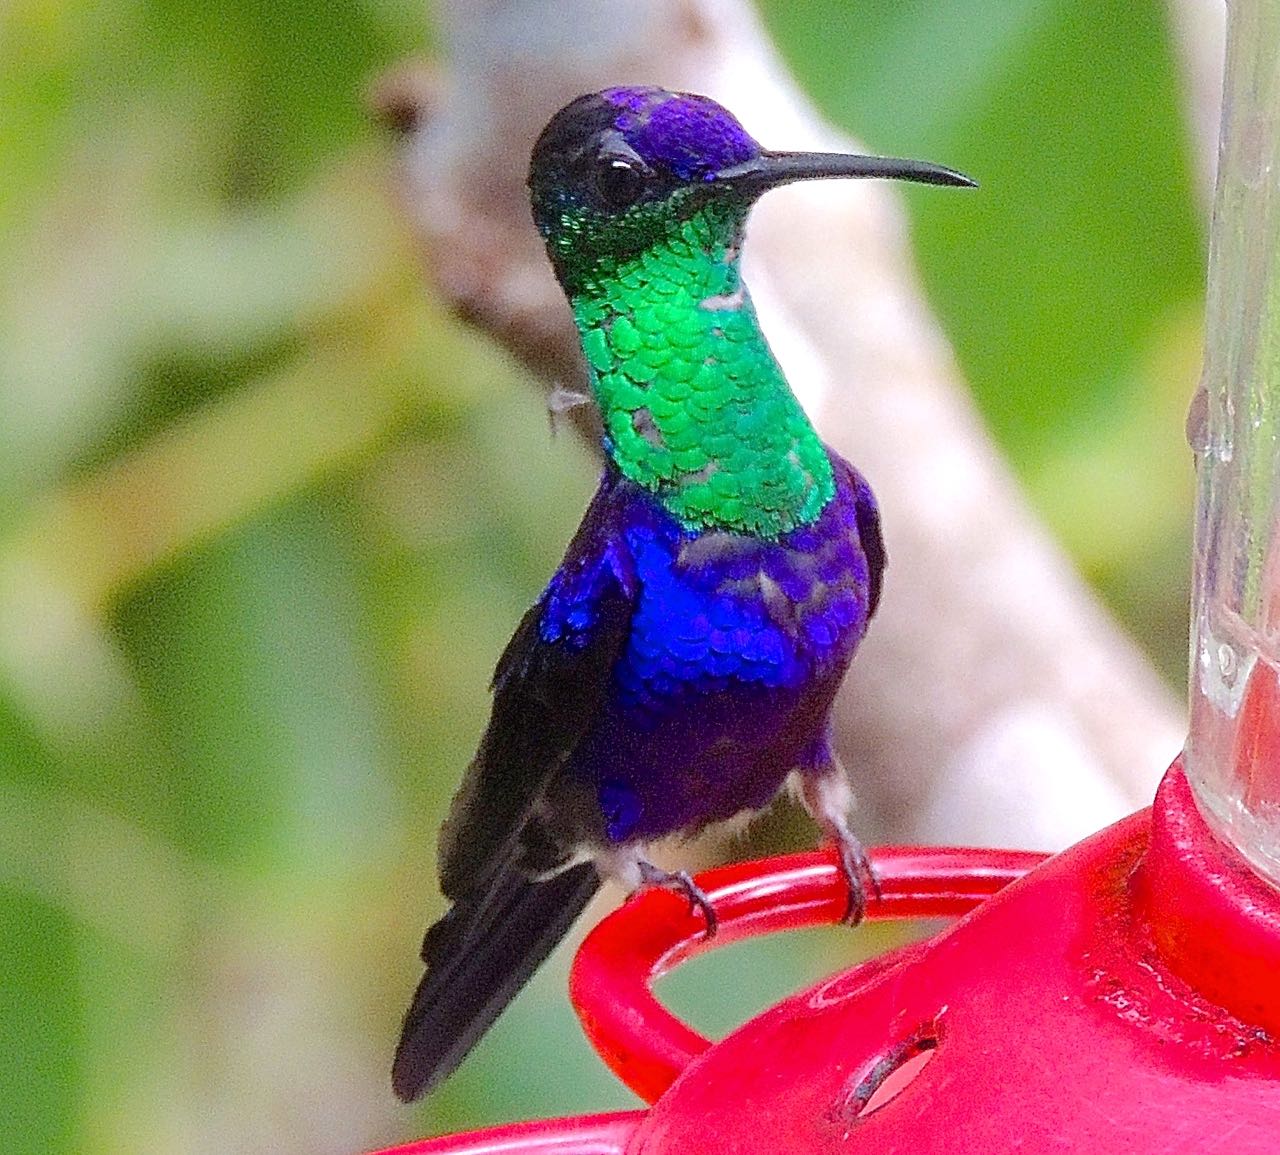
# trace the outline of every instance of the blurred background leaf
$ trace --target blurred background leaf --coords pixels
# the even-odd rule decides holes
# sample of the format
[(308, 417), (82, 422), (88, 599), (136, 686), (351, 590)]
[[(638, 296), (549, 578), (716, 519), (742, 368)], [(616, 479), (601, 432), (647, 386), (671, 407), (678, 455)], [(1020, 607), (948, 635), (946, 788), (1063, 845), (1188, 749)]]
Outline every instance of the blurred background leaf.
[[(385, 1073), (422, 926), (438, 909), (432, 866), (435, 827), (483, 722), (489, 670), (511, 627), (554, 565), (593, 485), (591, 460), (572, 438), (550, 439), (538, 395), (506, 360), (447, 318), (423, 288), (385, 183), (389, 151), (362, 109), (369, 80), (404, 56), (432, 52), (432, 30), (416, 0), (195, 5), (162, 0), (17, 0), (0, 10), (0, 615), (0, 1021), (0, 1107), (14, 1152), (195, 1150), (342, 1151), (495, 1120), (626, 1105), (630, 1100), (588, 1054), (564, 1000), (563, 951), (439, 1096), (412, 1113), (390, 1102)], [(1180, 424), (1199, 362), (1203, 237), (1164, 6), (1151, 0), (1029, 0), (790, 4), (767, 0), (762, 12), (787, 61), (825, 113), (878, 149), (954, 163), (981, 178), (980, 197), (910, 199), (923, 276), (987, 418), (1047, 521), (1173, 681), (1182, 678), (1191, 473)], [(843, 935), (817, 935), (731, 951), (670, 979), (667, 994), (700, 1025), (717, 1031), (852, 952)]]

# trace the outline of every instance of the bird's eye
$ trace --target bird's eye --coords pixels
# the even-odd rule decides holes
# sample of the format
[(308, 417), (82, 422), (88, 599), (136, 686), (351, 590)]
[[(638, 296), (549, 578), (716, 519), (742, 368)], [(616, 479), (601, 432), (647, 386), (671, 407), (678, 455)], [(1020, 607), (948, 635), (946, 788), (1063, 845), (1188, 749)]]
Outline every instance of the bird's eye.
[(646, 190), (647, 180), (646, 170), (637, 162), (615, 156), (601, 157), (594, 170), (593, 179), (595, 191), (603, 205), (612, 210), (623, 210), (638, 201)]

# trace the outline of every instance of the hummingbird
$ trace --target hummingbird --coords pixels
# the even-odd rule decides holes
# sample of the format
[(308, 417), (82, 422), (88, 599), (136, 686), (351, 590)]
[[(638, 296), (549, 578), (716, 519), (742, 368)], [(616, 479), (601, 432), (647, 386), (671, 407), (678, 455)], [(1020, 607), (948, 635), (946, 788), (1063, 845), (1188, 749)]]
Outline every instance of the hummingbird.
[(880, 177), (959, 187), (975, 183), (955, 170), (908, 159), (763, 149), (725, 108), (707, 97), (652, 87), (617, 87), (578, 97), (554, 115), (533, 146), (528, 178), (533, 219), (573, 313), (602, 425), (604, 467), (597, 489), (556, 573), (516, 629), (495, 667), (491, 717), (439, 836), (439, 879), (450, 909), (426, 933), (421, 953), (426, 969), (406, 1014), (391, 1076), (396, 1095), (411, 1101), (448, 1077), (562, 938), (606, 879), (626, 887), (665, 886), (685, 896), (715, 934), (715, 908), (687, 873), (666, 871), (649, 861), (649, 846), (767, 806), (788, 782), (835, 846), (848, 887), (847, 921), (858, 922), (876, 878), (849, 822), (853, 792), (832, 746), (832, 699), (879, 603), (886, 557), (876, 500), (865, 478), (820, 439), (768, 347), (741, 276), (740, 257), (749, 209), (766, 190), (803, 179)]

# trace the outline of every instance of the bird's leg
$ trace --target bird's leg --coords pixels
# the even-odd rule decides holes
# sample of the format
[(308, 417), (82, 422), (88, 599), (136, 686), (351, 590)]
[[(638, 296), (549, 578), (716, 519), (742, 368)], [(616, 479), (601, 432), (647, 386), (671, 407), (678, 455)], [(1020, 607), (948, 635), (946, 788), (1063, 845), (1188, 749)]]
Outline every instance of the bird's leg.
[(804, 770), (797, 773), (800, 797), (806, 809), (828, 838), (835, 842), (838, 849), (841, 871), (848, 888), (848, 899), (842, 921), (854, 927), (861, 922), (866, 913), (868, 887), (878, 902), (882, 897), (880, 884), (864, 848), (849, 826), (848, 816), (853, 804), (853, 795), (843, 768), (833, 761), (830, 766), (817, 770)]
[(708, 896), (694, 881), (687, 871), (682, 870), (673, 872), (667, 871), (641, 859), (637, 864), (642, 885), (662, 887), (683, 895), (689, 902), (691, 911), (700, 910), (705, 920), (705, 934), (708, 939), (714, 937), (718, 928), (718, 917)]

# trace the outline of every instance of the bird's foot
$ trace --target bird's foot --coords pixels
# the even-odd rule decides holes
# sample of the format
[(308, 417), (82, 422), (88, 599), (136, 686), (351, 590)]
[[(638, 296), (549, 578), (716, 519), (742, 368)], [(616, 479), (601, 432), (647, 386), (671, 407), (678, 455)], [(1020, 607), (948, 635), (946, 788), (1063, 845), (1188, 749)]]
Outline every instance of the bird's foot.
[(847, 903), (841, 922), (853, 926), (858, 925), (866, 915), (868, 892), (879, 902), (882, 898), (880, 883), (863, 846), (849, 826), (848, 816), (853, 804), (853, 796), (846, 777), (838, 762), (831, 758), (830, 764), (822, 770), (798, 773), (796, 783), (800, 797), (806, 809), (836, 846), (842, 875), (847, 885)]
[(847, 885), (848, 892), (845, 911), (840, 921), (851, 926), (856, 926), (865, 918), (868, 888), (878, 902), (883, 898), (879, 879), (861, 842), (847, 828), (835, 833), (841, 873)]
[(642, 885), (662, 887), (682, 895), (689, 901), (691, 913), (700, 910), (705, 920), (705, 936), (709, 939), (716, 935), (718, 928), (718, 917), (708, 896), (696, 883), (687, 871), (666, 871), (646, 861), (640, 861), (639, 866)]

